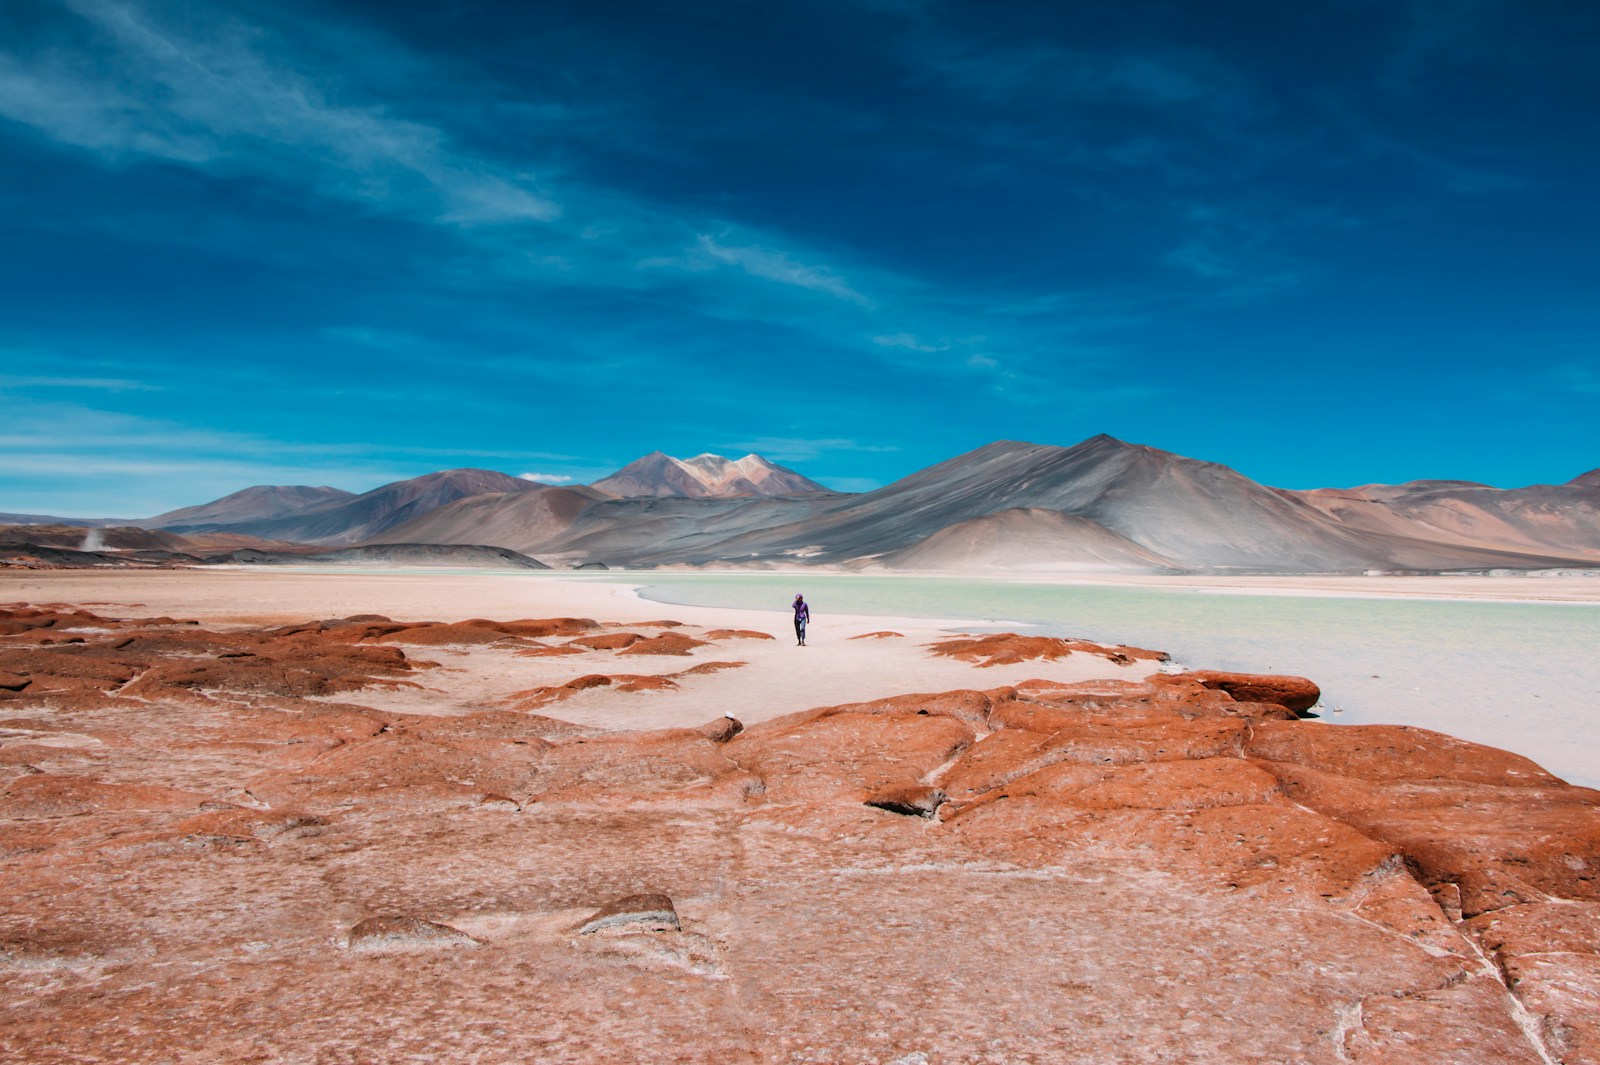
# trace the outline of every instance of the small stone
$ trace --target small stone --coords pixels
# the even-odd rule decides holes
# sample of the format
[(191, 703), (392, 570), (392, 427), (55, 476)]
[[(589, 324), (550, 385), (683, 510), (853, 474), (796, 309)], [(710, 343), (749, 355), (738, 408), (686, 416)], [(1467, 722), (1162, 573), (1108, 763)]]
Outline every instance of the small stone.
[(1304, 677), (1201, 670), (1187, 674), (1208, 689), (1224, 691), (1239, 702), (1265, 702), (1276, 703), (1302, 715), (1319, 701), (1321, 694), (1319, 686)]
[(651, 926), (653, 930), (681, 930), (681, 925), (672, 901), (668, 896), (660, 894), (639, 894), (618, 899), (605, 905), (576, 926), (573, 930), (578, 934), (588, 934), (611, 928), (629, 925)]
[(744, 725), (730, 714), (698, 727), (696, 731), (707, 738), (716, 743), (725, 743), (744, 731)]
[(375, 951), (397, 948), (424, 946), (474, 947), (480, 945), (478, 940), (454, 927), (411, 916), (397, 915), (386, 915), (366, 919), (351, 929), (346, 943), (351, 950)]
[(899, 814), (933, 818), (940, 805), (950, 800), (948, 796), (942, 789), (924, 785), (911, 785), (881, 789), (866, 800), (864, 804)]

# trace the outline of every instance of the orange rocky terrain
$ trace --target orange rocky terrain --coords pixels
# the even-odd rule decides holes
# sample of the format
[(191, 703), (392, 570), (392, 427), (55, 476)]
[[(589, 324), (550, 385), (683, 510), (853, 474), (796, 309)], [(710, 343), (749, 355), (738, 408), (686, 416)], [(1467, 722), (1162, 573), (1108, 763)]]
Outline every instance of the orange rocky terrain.
[[(1317, 699), (1309, 680), (1239, 674), (1145, 672), (1159, 653), (1005, 634), (934, 642), (922, 654), (969, 664), (971, 688), (811, 709), (744, 725), (710, 707), (699, 726), (623, 731), (552, 718), (596, 693), (642, 705), (735, 675), (762, 633), (586, 619), (401, 623), (375, 614), (275, 627), (105, 616), (67, 605), (10, 606), (0, 624), (0, 1060), (35, 1062), (972, 1062), (1600, 1062), (1600, 793), (1567, 785), (1518, 756), (1409, 727), (1336, 727), (1300, 717)], [(1055, 657), (1094, 655), (1126, 676), (1071, 682), (1044, 675)], [(1040, 678), (992, 686), (998, 668), (1039, 667)], [(545, 671), (534, 688), (505, 662)]]

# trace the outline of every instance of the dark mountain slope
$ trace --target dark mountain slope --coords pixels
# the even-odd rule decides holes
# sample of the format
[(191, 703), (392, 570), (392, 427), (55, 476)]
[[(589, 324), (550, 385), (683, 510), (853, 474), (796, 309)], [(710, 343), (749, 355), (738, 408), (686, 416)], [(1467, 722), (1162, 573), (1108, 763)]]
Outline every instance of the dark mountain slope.
[(391, 483), (357, 496), (333, 499), (275, 518), (199, 526), (197, 530), (235, 532), (270, 539), (321, 544), (351, 544), (370, 539), (396, 526), (462, 498), (485, 493), (514, 493), (543, 487), (499, 472), (476, 469), (454, 469)]
[(1175, 565), (1086, 518), (1051, 510), (1014, 508), (948, 526), (918, 543), (883, 556), (881, 563), (898, 570), (964, 572), (988, 570), (1075, 573), (1173, 572)]
[(1188, 568), (1336, 571), (1367, 568), (1377, 562), (1371, 545), (1306, 504), (1262, 486), (1225, 467), (1099, 436), (1069, 448), (1001, 441), (928, 468), (877, 491), (845, 500), (805, 527), (774, 530), (767, 550), (785, 554), (817, 544), (824, 562), (900, 550), (956, 523), (1015, 508), (1053, 510), (1086, 518), (1161, 557)]
[(373, 538), (373, 543), (487, 544), (519, 551), (536, 551), (570, 529), (581, 513), (596, 502), (610, 498), (595, 490), (584, 486), (564, 487), (535, 485), (528, 490), (480, 494), (460, 499), (393, 527)]
[(138, 522), (142, 527), (180, 532), (192, 529), (276, 518), (320, 504), (353, 498), (354, 493), (326, 486), (270, 486), (262, 485), (244, 489), (208, 503), (173, 510)]

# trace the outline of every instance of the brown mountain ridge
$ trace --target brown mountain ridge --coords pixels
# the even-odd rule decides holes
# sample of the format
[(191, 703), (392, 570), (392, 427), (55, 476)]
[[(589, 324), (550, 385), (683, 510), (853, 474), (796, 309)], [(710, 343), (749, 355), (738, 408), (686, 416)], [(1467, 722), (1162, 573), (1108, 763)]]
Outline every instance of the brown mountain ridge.
[(1224, 466), (1101, 435), (1067, 447), (1001, 440), (939, 463), (870, 493), (839, 494), (754, 454), (735, 461), (709, 454), (682, 461), (655, 451), (590, 486), (550, 486), (486, 470), (449, 470), (382, 486), (359, 496), (328, 489), (258, 487), (139, 524), (187, 533), (229, 534), (316, 545), (399, 544), (479, 545), (507, 549), (560, 565), (602, 563), (621, 566), (826, 564), (854, 569), (945, 571), (1329, 573), (1478, 571), (1600, 567), (1600, 469), (1561, 484), (1508, 489), (1444, 480), (1304, 491), (1270, 488)]

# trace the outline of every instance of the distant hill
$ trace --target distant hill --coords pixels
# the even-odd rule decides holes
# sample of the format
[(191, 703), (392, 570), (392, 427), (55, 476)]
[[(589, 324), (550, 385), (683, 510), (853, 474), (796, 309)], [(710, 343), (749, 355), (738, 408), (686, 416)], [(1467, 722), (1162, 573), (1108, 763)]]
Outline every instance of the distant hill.
[(615, 565), (645, 566), (683, 562), (696, 563), (771, 560), (771, 529), (801, 525), (815, 518), (841, 497), (826, 495), (741, 498), (643, 498), (607, 500), (595, 503), (581, 512), (566, 531), (531, 550), (547, 560), (572, 564), (591, 561)]
[(1325, 489), (1293, 493), (1348, 528), (1386, 537), (1417, 541), (1429, 545), (1427, 551), (1456, 550), (1523, 553), (1600, 562), (1600, 478), (1587, 474), (1564, 485), (1539, 485), (1513, 489), (1498, 489), (1472, 482), (1427, 480), (1398, 485), (1366, 485), (1351, 489)]
[(735, 461), (708, 452), (682, 461), (657, 451), (637, 459), (615, 474), (594, 483), (592, 487), (609, 495), (622, 498), (658, 497), (714, 498), (778, 496), (830, 492), (827, 488), (795, 472), (753, 453)]
[(360, 495), (343, 495), (275, 517), (185, 526), (187, 531), (239, 533), (268, 539), (320, 544), (353, 544), (380, 535), (394, 527), (462, 498), (485, 493), (515, 493), (535, 489), (542, 486), (497, 472), (478, 469), (454, 469), (391, 483)]
[(1178, 565), (1087, 519), (1057, 511), (1033, 508), (1013, 508), (947, 526), (920, 542), (881, 557), (878, 561), (893, 569), (917, 571), (1015, 571), (1090, 574), (1095, 573), (1176, 572)]
[(0, 544), (13, 545), (30, 544), (48, 548), (94, 552), (107, 550), (184, 552), (191, 550), (193, 545), (184, 538), (170, 533), (129, 526), (105, 527), (89, 527), (60, 524), (46, 525), (0, 525)]
[(181, 508), (146, 519), (138, 523), (147, 528), (166, 529), (178, 532), (280, 517), (312, 506), (332, 501), (353, 498), (354, 493), (326, 486), (263, 486), (250, 487), (205, 504)]
[(358, 565), (362, 566), (493, 569), (549, 569), (544, 563), (509, 549), (480, 545), (396, 544), (347, 547), (328, 550), (305, 549), (282, 550), (247, 547), (224, 551), (182, 550), (183, 540), (173, 534), (134, 529), (119, 530), (157, 539), (148, 542), (166, 546), (120, 547), (75, 544), (68, 546), (9, 539), (0, 535), (0, 569), (25, 568), (96, 568), (139, 569), (231, 565)]
[(422, 514), (373, 538), (374, 543), (490, 544), (519, 551), (535, 550), (570, 529), (581, 513), (595, 502), (610, 498), (593, 488), (581, 486), (547, 486), (535, 484), (515, 492), (485, 493), (464, 498)]
[(506, 548), (478, 545), (405, 544), (404, 543), (346, 547), (321, 552), (297, 553), (244, 550), (206, 558), (205, 564), (289, 565), (347, 565), (458, 568), (475, 568), (550, 569), (542, 562)]

